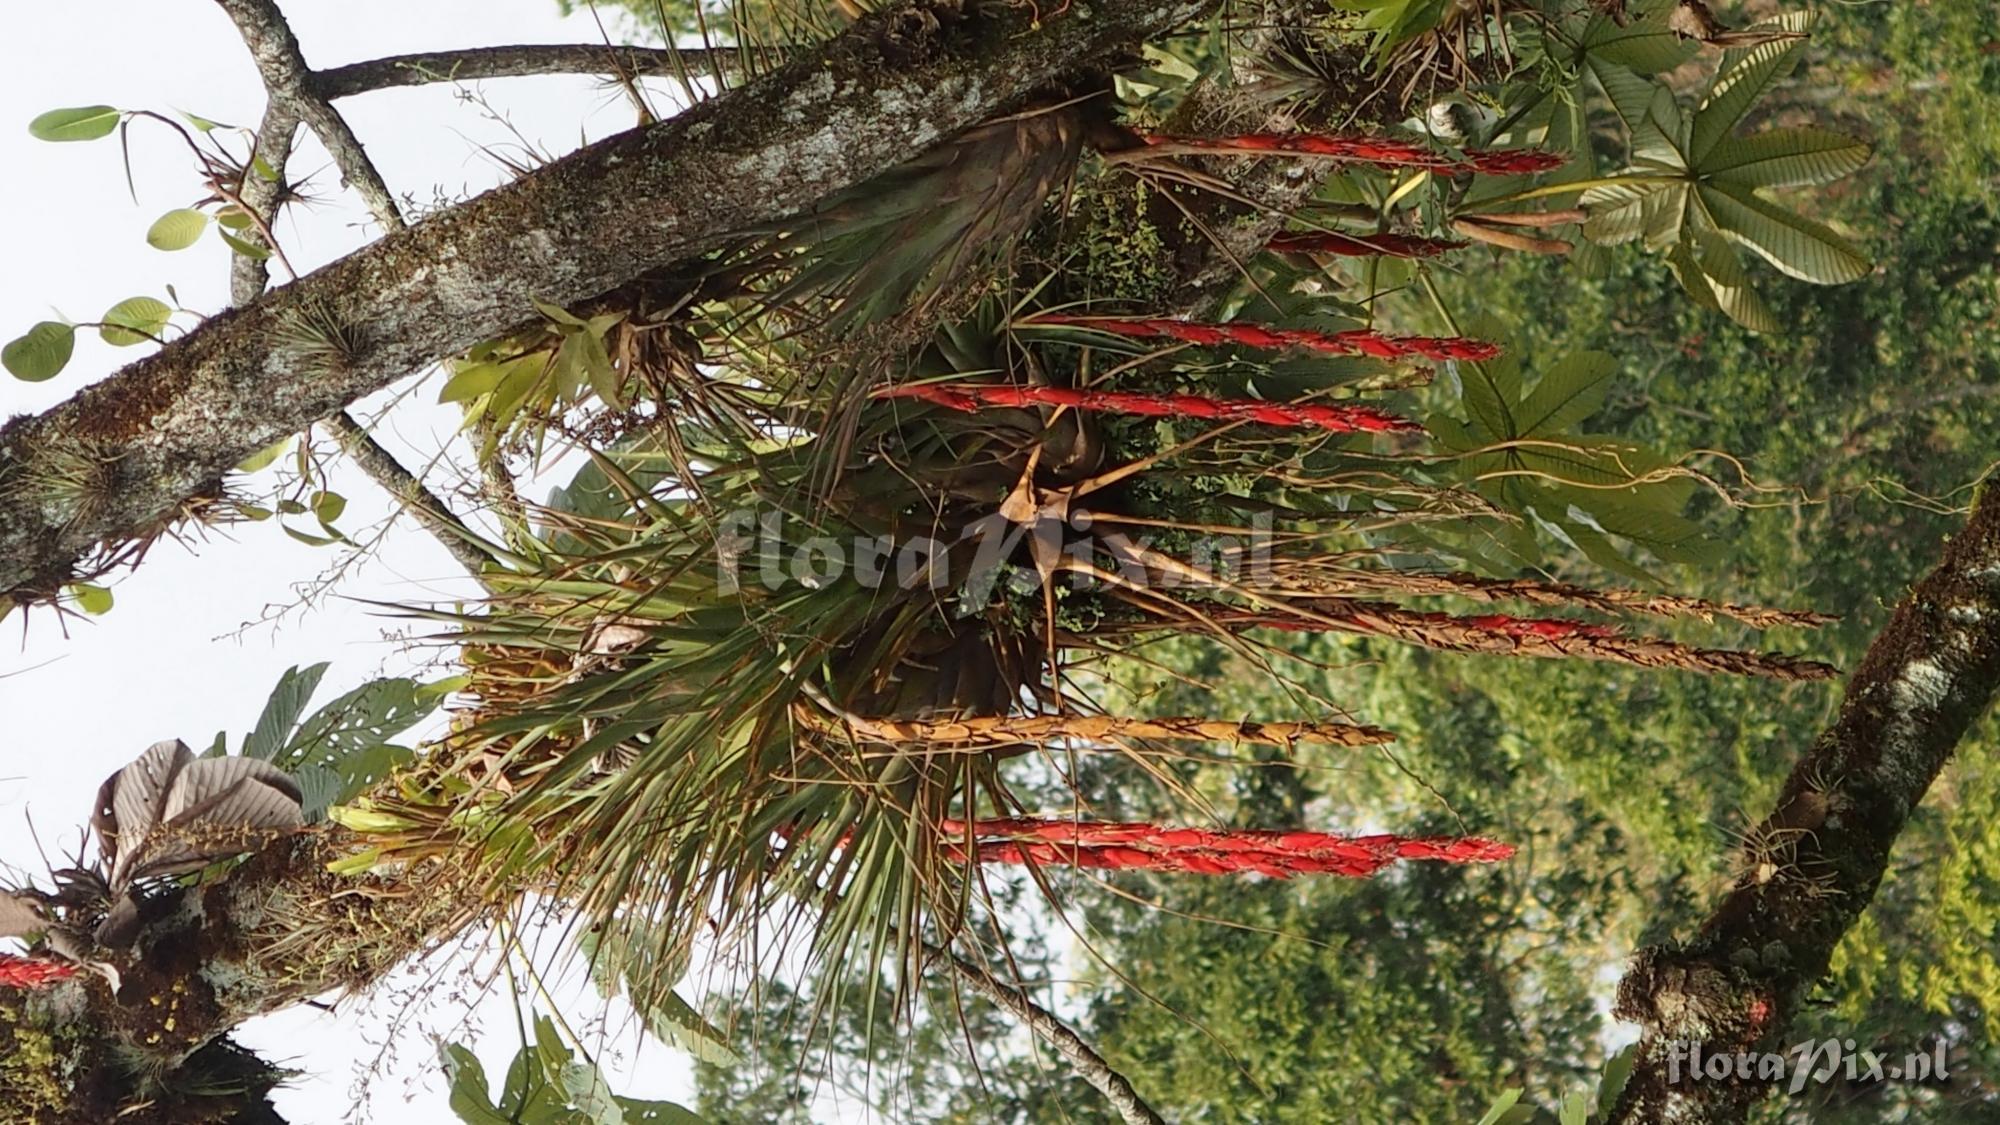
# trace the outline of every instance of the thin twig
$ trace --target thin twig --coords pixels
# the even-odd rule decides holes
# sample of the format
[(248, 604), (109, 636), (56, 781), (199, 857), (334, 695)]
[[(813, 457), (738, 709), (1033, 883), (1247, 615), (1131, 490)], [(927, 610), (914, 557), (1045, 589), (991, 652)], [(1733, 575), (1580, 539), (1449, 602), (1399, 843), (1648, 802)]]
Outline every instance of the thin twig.
[(639, 76), (706, 72), (716, 68), (726, 71), (741, 71), (747, 58), (767, 54), (772, 62), (785, 56), (785, 48), (712, 47), (675, 49), (580, 44), (572, 45), (514, 45), (416, 53), (380, 58), (311, 74), (311, 88), (319, 98), (332, 100), (389, 88), (500, 78), (568, 74), (598, 74)]
[(348, 412), (343, 411), (330, 416), (326, 423), (345, 453), (423, 526), (477, 579), (491, 559), (475, 546), (465, 525), (423, 482), (407, 469)]
[[(347, 183), (356, 190), (385, 230), (401, 230), (407, 225), (387, 186), (344, 119), (313, 89), (312, 78), (288, 24), (271, 0), (217, 0), (237, 24), (266, 84), (269, 101), (255, 149), (273, 177), (268, 181), (253, 170), (245, 178), (240, 203), (266, 231), (273, 220), (297, 123), (305, 121), (328, 148)], [(386, 450), (350, 412), (338, 411), (326, 423), (349, 457), (424, 527), (477, 579), (490, 559), (478, 549), (464, 522), (430, 489)], [(264, 263), (239, 254), (232, 268), (232, 297), (239, 305), (257, 299), (269, 281)]]
[(1076, 1070), (1080, 1077), (1103, 1094), (1128, 1125), (1165, 1125), (1164, 1119), (1148, 1105), (1126, 1077), (1112, 1067), (1081, 1035), (1031, 998), (1026, 991), (1002, 982), (984, 969), (948, 951), (926, 945), (928, 955), (944, 960), (965, 983), (1021, 1020)]

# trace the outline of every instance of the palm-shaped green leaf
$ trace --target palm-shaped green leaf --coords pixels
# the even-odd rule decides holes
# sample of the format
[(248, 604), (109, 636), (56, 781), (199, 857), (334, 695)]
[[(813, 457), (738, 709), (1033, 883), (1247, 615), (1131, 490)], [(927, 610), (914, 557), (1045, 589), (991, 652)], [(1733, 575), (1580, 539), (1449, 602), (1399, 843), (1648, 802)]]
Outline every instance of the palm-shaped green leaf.
[[(1656, 90), (1643, 117), (1631, 125), (1631, 170), (1585, 192), (1581, 200), (1592, 213), (1584, 234), (1595, 241), (1614, 244), (1643, 237), (1648, 247), (1665, 252), (1678, 278), (1695, 299), (1756, 331), (1775, 331), (1778, 320), (1752, 289), (1734, 247), (1746, 247), (1786, 275), (1815, 284), (1841, 284), (1867, 275), (1869, 259), (1836, 231), (1794, 213), (1759, 194), (1762, 189), (1824, 184), (1857, 170), (1869, 156), (1868, 145), (1818, 128), (1777, 128), (1743, 138), (1732, 133), (1758, 98), (1796, 63), (1804, 40), (1792, 37), (1728, 52), (1707, 94), (1692, 115), (1683, 114), (1667, 90)], [(1806, 13), (1792, 13), (1773, 21), (1772, 29), (1803, 34), (1810, 22)]]
[(1510, 357), (1460, 367), (1466, 420), (1434, 415), (1426, 424), (1445, 445), (1466, 454), (1459, 473), (1488, 499), (1525, 517), (1518, 529), (1493, 534), (1500, 547), (1526, 562), (1536, 556), (1532, 526), (1571, 543), (1605, 567), (1643, 579), (1649, 577), (1613, 546), (1613, 538), (1639, 546), (1665, 561), (1697, 561), (1704, 556), (1705, 536), (1700, 526), (1680, 515), (1692, 489), (1685, 478), (1646, 479), (1667, 459), (1625, 443), (1572, 431), (1600, 410), (1619, 371), (1615, 359), (1604, 352), (1575, 352), (1547, 368), (1531, 388), (1526, 386), (1518, 363)]
[(1572, 175), (1590, 175), (1594, 160), (1586, 108), (1594, 90), (1601, 93), (1628, 131), (1643, 117), (1656, 87), (1648, 76), (1670, 70), (1686, 61), (1695, 48), (1671, 32), (1667, 22), (1672, 0), (1648, 0), (1629, 6), (1623, 25), (1599, 10), (1552, 27), (1533, 27), (1524, 32), (1523, 58), (1531, 64), (1539, 57), (1546, 82), (1517, 86), (1519, 101), (1511, 108), (1515, 124), (1506, 135), (1521, 142), (1569, 150), (1584, 158), (1570, 165)]

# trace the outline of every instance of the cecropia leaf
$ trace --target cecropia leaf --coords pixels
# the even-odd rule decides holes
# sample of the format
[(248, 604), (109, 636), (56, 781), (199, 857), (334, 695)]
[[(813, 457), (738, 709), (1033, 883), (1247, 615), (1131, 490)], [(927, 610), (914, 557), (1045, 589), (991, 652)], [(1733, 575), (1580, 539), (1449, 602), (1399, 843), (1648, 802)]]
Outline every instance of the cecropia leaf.
[(265, 761), (239, 757), (197, 759), (185, 744), (175, 740), (156, 744), (102, 785), (93, 821), (110, 871), (109, 886), (121, 891), (137, 880), (189, 871), (256, 846), (261, 835), (297, 828), (304, 823), (299, 788), (290, 776)]

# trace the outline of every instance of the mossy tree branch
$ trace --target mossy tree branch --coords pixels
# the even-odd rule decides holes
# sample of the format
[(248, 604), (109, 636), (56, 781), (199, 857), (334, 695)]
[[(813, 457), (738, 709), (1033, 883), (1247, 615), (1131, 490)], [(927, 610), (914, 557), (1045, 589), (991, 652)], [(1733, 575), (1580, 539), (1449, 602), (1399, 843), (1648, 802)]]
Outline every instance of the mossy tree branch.
[(1947, 546), (1941, 563), (1905, 597), (1850, 679), (1838, 717), (1794, 767), (1780, 791), (1774, 811), (1747, 836), (1745, 873), (1692, 940), (1642, 949), (1618, 989), (1617, 1015), (1644, 1028), (1635, 1069), (1610, 1119), (1621, 1124), (1741, 1121), (1771, 1088), (1754, 1080), (1689, 1078), (1683, 1045), (1699, 1041), (1706, 1056), (1778, 1051), (1788, 1046), (1783, 1037), (1813, 984), (1827, 972), (1834, 948), (1874, 897), (1895, 840), (1969, 728), (1987, 709), (2000, 679), (2000, 488), (1985, 487), (1965, 527)]
[[(411, 228), (396, 232), (243, 308), (231, 310), (40, 416), (17, 420), (0, 430), (0, 597), (44, 598), (85, 569), (91, 556), (167, 529), (188, 497), (212, 492), (223, 475), (250, 454), (367, 394), (533, 318), (533, 299), (568, 304), (600, 294), (645, 272), (714, 249), (732, 232), (783, 217), (910, 158), (986, 117), (1011, 108), (1064, 74), (1107, 61), (1205, 11), (1209, 0), (1081, 0), (1036, 31), (1025, 8), (981, 11), (929, 0), (919, 20), (892, 8), (763, 78), (665, 121), (607, 138)], [(8, 483), (37, 479), (37, 461), (81, 455), (106, 465), (101, 493), (85, 506), (60, 501)], [(329, 313), (347, 327), (351, 345), (334, 360), (276, 346), (288, 321)]]

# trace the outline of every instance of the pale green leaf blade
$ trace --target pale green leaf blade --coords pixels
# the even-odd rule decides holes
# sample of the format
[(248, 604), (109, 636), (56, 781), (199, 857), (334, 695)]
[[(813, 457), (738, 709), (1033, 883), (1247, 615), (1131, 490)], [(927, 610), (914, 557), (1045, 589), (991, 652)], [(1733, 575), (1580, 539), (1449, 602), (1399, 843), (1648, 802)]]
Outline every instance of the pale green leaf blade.
[(1770, 333), (1779, 331), (1781, 326), (1775, 314), (1755, 291), (1732, 245), (1718, 233), (1703, 231), (1696, 236), (1694, 251), (1698, 269), (1714, 299), (1714, 306), (1734, 320), (1755, 332)]
[[(1805, 39), (1772, 40), (1751, 48), (1726, 52), (1722, 66), (1694, 118), (1688, 155), (1695, 166), (1702, 167), (1715, 145), (1735, 129), (1757, 99), (1779, 78), (1789, 72), (1803, 50)], [(1764, 26), (1803, 34), (1810, 26), (1810, 12), (1789, 13)]]
[(236, 254), (243, 257), (260, 261), (269, 259), (272, 255), (271, 250), (248, 237), (240, 237), (225, 229), (218, 232), (223, 241)]
[(155, 341), (165, 329), (172, 315), (172, 308), (156, 298), (140, 296), (121, 301), (102, 315), (99, 335), (105, 342), (114, 346), (129, 346)]
[(115, 130), (121, 118), (121, 111), (111, 106), (99, 105), (51, 110), (37, 116), (29, 123), (29, 132), (37, 139), (53, 142), (87, 141), (102, 138)]
[(1873, 267), (1869, 259), (1843, 237), (1823, 225), (1770, 203), (1748, 190), (1725, 185), (1704, 185), (1699, 195), (1718, 228), (1735, 241), (1750, 248), (1787, 275), (1816, 284), (1842, 284), (1866, 277)]
[(287, 437), (268, 446), (247, 458), (236, 466), (236, 471), (248, 474), (257, 472), (275, 462), (287, 449), (292, 439)]
[(110, 590), (98, 585), (87, 583), (74, 583), (69, 587), (69, 591), (76, 601), (78, 607), (86, 613), (96, 616), (102, 615), (110, 611), (114, 603), (114, 596)]
[(1830, 131), (1809, 127), (1775, 128), (1747, 137), (1728, 137), (1716, 145), (1702, 169), (1706, 177), (1751, 189), (1817, 185), (1835, 181), (1859, 169), (1868, 161), (1872, 150), (1868, 144)]
[(209, 216), (199, 210), (184, 208), (166, 212), (152, 224), (146, 235), (146, 241), (156, 249), (164, 251), (179, 251), (194, 245), (206, 231), (209, 223)]
[(16, 378), (30, 382), (44, 381), (58, 374), (68, 363), (74, 351), (74, 327), (68, 324), (52, 321), (36, 323), (26, 334), (0, 347), (0, 365)]

